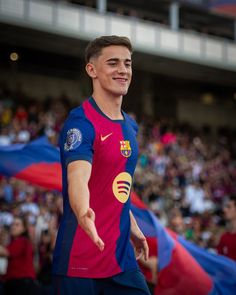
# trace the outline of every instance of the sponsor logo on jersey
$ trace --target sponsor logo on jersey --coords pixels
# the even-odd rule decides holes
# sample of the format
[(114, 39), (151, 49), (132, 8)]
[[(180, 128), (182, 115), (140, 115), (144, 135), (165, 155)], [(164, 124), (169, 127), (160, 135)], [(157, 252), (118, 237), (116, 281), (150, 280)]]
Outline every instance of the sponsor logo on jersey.
[(113, 192), (118, 201), (119, 201), (122, 203), (126, 203), (129, 197), (132, 183), (132, 178), (130, 174), (126, 172), (121, 172), (123, 173), (118, 174), (115, 178), (112, 186)]
[(124, 141), (120, 141), (120, 148), (121, 154), (125, 157), (130, 157), (132, 151), (130, 145), (130, 141), (126, 140)]
[(75, 128), (68, 130), (67, 133), (66, 141), (64, 145), (64, 150), (67, 151), (75, 149), (80, 146), (80, 145), (82, 141), (82, 134), (80, 130)]

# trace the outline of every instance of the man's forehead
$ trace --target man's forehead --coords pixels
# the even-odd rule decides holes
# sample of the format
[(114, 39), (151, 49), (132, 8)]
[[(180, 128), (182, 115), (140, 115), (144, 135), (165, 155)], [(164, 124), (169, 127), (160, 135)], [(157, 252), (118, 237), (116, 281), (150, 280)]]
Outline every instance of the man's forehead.
[(123, 46), (112, 45), (110, 46), (104, 47), (101, 52), (101, 56), (105, 56), (109, 58), (124, 59), (131, 59), (131, 53), (127, 47)]

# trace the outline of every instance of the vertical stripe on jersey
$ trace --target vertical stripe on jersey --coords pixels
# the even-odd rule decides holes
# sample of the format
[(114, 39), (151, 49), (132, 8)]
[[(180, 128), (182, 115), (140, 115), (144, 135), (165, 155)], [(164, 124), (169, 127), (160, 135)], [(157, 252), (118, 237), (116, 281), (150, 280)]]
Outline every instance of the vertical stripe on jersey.
[[(130, 209), (130, 196), (128, 200), (124, 205), (121, 213), (120, 222), (120, 231), (123, 235), (118, 238), (116, 255), (120, 266), (123, 270), (128, 269), (136, 269), (137, 267), (136, 259), (134, 256), (134, 252), (133, 247), (130, 242), (130, 217), (129, 213)], [(131, 153), (130, 157), (127, 157), (124, 171), (128, 172), (131, 175), (133, 175), (137, 160), (138, 154), (137, 144), (135, 131), (133, 129), (131, 125), (127, 123), (127, 118), (121, 123), (121, 125), (123, 136), (123, 140), (129, 140), (131, 148)], [(124, 239), (125, 230), (126, 231), (126, 235)], [(126, 241), (126, 244), (123, 242)], [(128, 215), (128, 220), (127, 218)]]
[(64, 211), (65, 211), (63, 219), (61, 222), (58, 233), (58, 238), (62, 241), (60, 244), (60, 248), (55, 249), (54, 255), (55, 265), (55, 271), (60, 274), (66, 274), (68, 271), (68, 264), (69, 264), (71, 248), (73, 244), (73, 238), (75, 235), (76, 230), (78, 225), (75, 215), (71, 212), (72, 210), (68, 203), (70, 202), (67, 198), (67, 204), (64, 205)]
[[(70, 254), (73, 241), (73, 238), (75, 234), (78, 223), (76, 218), (71, 208), (69, 203), (69, 199), (67, 189), (67, 185), (63, 186), (63, 209), (64, 213), (59, 227), (57, 236), (57, 240), (62, 241), (59, 243), (57, 242), (55, 247), (53, 261), (53, 273), (62, 274), (62, 275), (67, 274), (68, 269), (68, 265), (70, 258)], [(63, 175), (63, 179), (67, 179), (66, 171), (63, 169), (62, 171)], [(61, 152), (61, 156), (63, 159), (63, 155)]]

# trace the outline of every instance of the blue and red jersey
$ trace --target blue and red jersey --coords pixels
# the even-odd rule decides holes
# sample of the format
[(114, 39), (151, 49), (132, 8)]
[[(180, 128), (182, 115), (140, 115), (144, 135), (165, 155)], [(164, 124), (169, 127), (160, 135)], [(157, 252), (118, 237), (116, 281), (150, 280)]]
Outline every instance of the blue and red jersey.
[[(102, 278), (109, 277), (124, 271), (134, 270), (138, 268), (135, 257), (133, 248), (130, 242), (130, 194), (133, 176), (138, 156), (138, 148), (136, 138), (138, 127), (134, 120), (123, 112), (123, 120), (111, 120), (99, 109), (92, 96), (79, 107), (72, 110), (64, 125), (60, 139), (60, 146), (63, 182), (64, 214), (59, 229), (54, 253), (53, 270), (54, 274), (76, 277)], [(90, 200), (90, 207), (95, 211), (96, 217), (95, 223), (99, 235), (105, 244), (105, 249), (101, 252), (79, 225), (69, 202), (67, 176), (67, 166), (71, 161), (86, 160), (92, 164), (92, 170), (89, 182)]]

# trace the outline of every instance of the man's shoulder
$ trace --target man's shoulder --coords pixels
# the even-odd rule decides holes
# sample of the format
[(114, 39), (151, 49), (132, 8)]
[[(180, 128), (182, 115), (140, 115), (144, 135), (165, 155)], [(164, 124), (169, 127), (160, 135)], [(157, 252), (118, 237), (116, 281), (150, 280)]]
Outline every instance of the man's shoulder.
[(80, 133), (81, 132), (84, 134), (89, 134), (93, 137), (95, 132), (93, 126), (89, 119), (86, 116), (84, 111), (83, 104), (79, 106), (72, 109), (64, 123), (62, 130), (62, 137), (67, 136), (69, 131), (71, 135)]
[(75, 117), (77, 118), (81, 117), (82, 119), (84, 116), (84, 112), (82, 104), (70, 110), (69, 114), (67, 118), (67, 120), (74, 119)]
[(135, 119), (133, 114), (128, 114), (124, 112), (123, 113), (127, 122), (133, 127), (136, 132), (138, 132), (138, 125)]
[(65, 122), (65, 125), (72, 124), (70, 123), (74, 124), (74, 122), (79, 123), (77, 122), (85, 121), (89, 121), (85, 114), (84, 108), (83, 106), (83, 102), (82, 104), (76, 107), (71, 110), (70, 111), (68, 116)]

